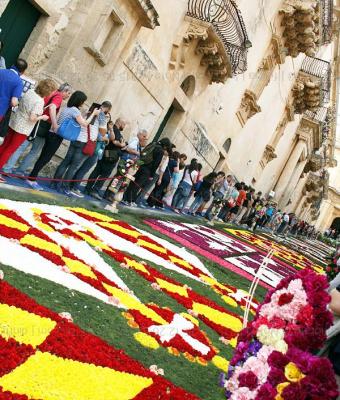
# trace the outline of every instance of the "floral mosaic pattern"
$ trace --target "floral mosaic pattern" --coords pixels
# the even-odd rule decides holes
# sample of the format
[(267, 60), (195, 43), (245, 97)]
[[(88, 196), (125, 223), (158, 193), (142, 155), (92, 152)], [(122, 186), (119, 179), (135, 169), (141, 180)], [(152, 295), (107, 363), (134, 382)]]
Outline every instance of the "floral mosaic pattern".
[[(49, 280), (73, 291), (77, 291), (104, 303), (124, 317), (126, 325), (133, 329), (129, 339), (153, 353), (163, 348), (174, 358), (182, 357), (189, 365), (211, 366), (217, 373), (228, 370), (228, 359), (221, 354), (221, 346), (235, 347), (237, 336), (242, 328), (242, 314), (248, 301), (248, 293), (225, 283), (220, 283), (198, 258), (181, 248), (127, 224), (104, 215), (77, 208), (69, 209), (47, 205), (0, 200), (0, 247), (7, 250), (0, 252), (0, 262), (22, 272)], [(139, 297), (138, 291), (134, 292), (114, 270), (128, 270), (140, 278), (151, 291), (159, 291), (186, 310), (180, 313), (162, 305), (143, 301)], [(171, 272), (192, 280), (220, 299), (219, 304), (171, 276)], [(38, 358), (32, 360), (32, 368), (37, 362), (48, 367), (54, 363), (63, 369), (64, 361), (39, 354)], [(18, 394), (40, 396), (41, 392), (25, 388)], [(71, 362), (70, 371), (87, 374), (87, 367), (78, 369)], [(255, 314), (258, 303), (254, 298), (251, 303), (251, 312)], [(163, 370), (154, 365), (152, 371), (158, 373)], [(23, 377), (30, 376), (28, 370), (23, 368)], [(14, 387), (6, 383), (4, 387), (6, 391)], [(26, 355), (26, 349), (18, 349), (20, 359), (22, 350)], [(63, 318), (72, 320), (66, 311)], [(115, 269), (107, 261), (115, 263)], [(39, 380), (48, 378), (39, 375)], [(51, 332), (56, 327), (52, 323)], [(164, 396), (161, 390), (158, 395)]]
[(275, 250), (274, 256), (270, 261), (267, 269), (261, 279), (260, 284), (267, 288), (276, 286), (282, 278), (288, 277), (296, 273), (297, 269), (314, 267), (319, 273), (323, 270), (301, 255), (268, 240), (261, 238), (246, 231), (230, 230), (224, 233), (211, 228), (192, 224), (165, 221), (151, 220), (145, 222), (160, 232), (168, 235), (185, 246), (248, 279), (252, 280), (259, 268), (269, 250), (274, 246)]
[(175, 386), (160, 376), (147, 369), (120, 350), (116, 349), (97, 337), (83, 331), (71, 322), (41, 306), (3, 281), (0, 284), (0, 313), (1, 317), (0, 332), (0, 398), (11, 400), (46, 399), (50, 400), (65, 399), (81, 400), (86, 399), (138, 400), (156, 398), (193, 400), (198, 398)]

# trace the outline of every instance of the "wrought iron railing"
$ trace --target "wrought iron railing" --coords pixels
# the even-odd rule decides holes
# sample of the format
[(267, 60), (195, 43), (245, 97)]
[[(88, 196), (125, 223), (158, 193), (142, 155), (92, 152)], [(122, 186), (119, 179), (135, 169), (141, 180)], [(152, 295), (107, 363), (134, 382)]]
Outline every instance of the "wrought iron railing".
[(330, 100), (331, 76), (331, 64), (324, 60), (312, 57), (307, 56), (304, 60), (301, 69), (301, 71), (310, 75), (317, 77), (321, 79), (321, 97), (320, 102), (322, 106), (326, 105)]
[(323, 44), (331, 42), (332, 38), (333, 13), (334, 5), (334, 0), (320, 0), (320, 6), (321, 28), (322, 30), (321, 35), (321, 39), (322, 43), (320, 44)]
[(310, 119), (317, 122), (322, 123), (324, 123), (327, 117), (327, 115), (328, 109), (325, 107), (319, 107), (315, 112), (308, 110), (305, 112), (305, 116)]
[(188, 0), (188, 10), (187, 15), (194, 18), (210, 23), (221, 40), (229, 57), (233, 73), (237, 74), (245, 72), (247, 69), (247, 51), (251, 44), (248, 38), (245, 25), (241, 14), (237, 6), (233, 0)]

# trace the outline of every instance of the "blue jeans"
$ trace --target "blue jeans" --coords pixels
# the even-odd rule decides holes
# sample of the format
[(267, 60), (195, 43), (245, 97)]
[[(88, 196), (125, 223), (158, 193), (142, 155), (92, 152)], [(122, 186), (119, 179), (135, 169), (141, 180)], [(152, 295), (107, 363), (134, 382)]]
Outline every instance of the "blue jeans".
[(8, 161), (4, 169), (4, 171), (8, 173), (12, 173), (18, 160), (28, 147), (32, 144), (31, 150), (29, 152), (23, 159), (20, 163), (18, 168), (16, 170), (17, 173), (24, 174), (33, 167), (33, 166), (40, 154), (45, 142), (45, 138), (40, 137), (36, 137), (33, 142), (25, 141), (22, 144), (11, 157)]
[(191, 191), (192, 185), (187, 183), (187, 182), (182, 181), (179, 185), (178, 189), (177, 189), (173, 198), (172, 205), (173, 208), (179, 209), (183, 209), (190, 195)]
[[(77, 180), (82, 180), (85, 176), (91, 169), (91, 168), (97, 164), (98, 160), (98, 156), (99, 155), (95, 154), (93, 156), (89, 157), (86, 158), (72, 179)], [(78, 189), (79, 190), (81, 186), (81, 182), (76, 182), (71, 185), (74, 189)]]
[(33, 143), (32, 147), (30, 151), (23, 159), (20, 163), (18, 169), (17, 167), (17, 172), (24, 174), (32, 169), (34, 165), (41, 153), (43, 147), (45, 143), (45, 138), (37, 136), (33, 142)]
[[(86, 143), (78, 141), (73, 141), (70, 145), (67, 153), (64, 159), (59, 166), (55, 172), (54, 179), (72, 180), (79, 168), (83, 162), (87, 157), (82, 151)], [(62, 182), (60, 186), (68, 190), (71, 188), (71, 182)], [(58, 184), (58, 182), (55, 183)]]
[(189, 209), (189, 213), (196, 213), (196, 212), (198, 209), (203, 203), (203, 197), (199, 195), (197, 195), (194, 200)]
[(25, 140), (12, 155), (3, 168), (3, 171), (7, 173), (11, 174), (15, 168), (15, 166), (18, 160), (22, 154), (30, 144), (30, 142), (26, 140)]

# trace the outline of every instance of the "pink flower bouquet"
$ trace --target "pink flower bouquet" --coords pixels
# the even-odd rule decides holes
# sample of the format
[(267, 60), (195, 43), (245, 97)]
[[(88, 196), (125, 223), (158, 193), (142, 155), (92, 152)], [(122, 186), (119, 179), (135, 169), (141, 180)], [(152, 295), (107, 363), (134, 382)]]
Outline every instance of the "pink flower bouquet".
[(233, 358), (230, 363), (228, 375), (221, 374), (220, 384), (225, 388), (227, 398), (231, 400), (327, 400), (336, 399), (338, 394), (334, 373), (331, 364), (327, 359), (314, 356), (310, 353), (323, 346), (326, 339), (326, 330), (332, 325), (332, 315), (327, 309), (330, 298), (327, 292), (328, 285), (325, 277), (318, 275), (310, 270), (302, 270), (294, 276), (281, 281), (277, 288), (268, 293), (264, 302), (258, 309), (255, 319), (240, 334), (238, 338), (238, 344)]

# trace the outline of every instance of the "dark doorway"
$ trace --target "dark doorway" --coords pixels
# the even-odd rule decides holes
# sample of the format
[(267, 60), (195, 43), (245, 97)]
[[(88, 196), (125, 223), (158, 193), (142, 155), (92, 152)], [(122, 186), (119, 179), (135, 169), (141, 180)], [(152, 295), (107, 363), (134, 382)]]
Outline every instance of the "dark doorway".
[(158, 141), (162, 137), (168, 137), (170, 140), (174, 135), (178, 125), (181, 119), (185, 112), (176, 99), (175, 99), (164, 117), (154, 138), (153, 141)]
[(340, 218), (335, 218), (332, 224), (331, 229), (335, 229), (339, 234), (340, 232)]
[(153, 140), (155, 142), (157, 142), (160, 138), (165, 128), (175, 109), (174, 105), (172, 104), (169, 109), (164, 118)]
[(20, 54), (39, 19), (42, 14), (27, 0), (10, 0), (6, 8), (0, 18), (0, 30), (1, 28), (0, 38), (4, 43), (4, 49), (3, 47), (2, 55), (5, 59), (7, 67), (11, 66), (16, 60)]

